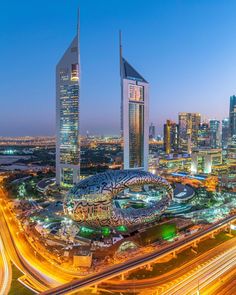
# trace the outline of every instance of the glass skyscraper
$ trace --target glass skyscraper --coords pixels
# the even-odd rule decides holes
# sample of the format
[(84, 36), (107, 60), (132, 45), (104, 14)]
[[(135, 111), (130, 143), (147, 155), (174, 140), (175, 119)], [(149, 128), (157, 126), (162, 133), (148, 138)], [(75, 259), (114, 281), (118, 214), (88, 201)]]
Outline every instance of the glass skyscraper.
[(203, 123), (200, 123), (198, 133), (198, 148), (209, 148), (210, 144), (210, 128), (209, 123), (205, 122), (201, 122)]
[(211, 119), (209, 123), (210, 123), (210, 144), (211, 148), (219, 148), (220, 146), (220, 122), (219, 120)]
[(229, 118), (226, 118), (222, 120), (222, 148), (225, 149), (227, 148), (229, 141)]
[(229, 117), (230, 131), (230, 135), (231, 139), (236, 136), (236, 96), (234, 95), (230, 97), (230, 102)]
[(80, 58), (79, 37), (79, 21), (78, 23), (77, 32), (72, 42), (58, 63), (56, 69), (56, 135), (57, 139), (56, 148), (56, 181), (58, 185), (67, 187), (71, 186), (79, 181), (80, 169), (80, 151), (79, 128), (79, 101), (80, 79), (80, 63), (79, 56)]
[(165, 125), (164, 123), (164, 150), (166, 154), (169, 154), (173, 152), (177, 152), (178, 151), (179, 141), (179, 127), (177, 123), (170, 121), (172, 120), (167, 120)]
[(183, 112), (185, 113), (179, 113), (179, 146), (181, 151), (187, 152), (190, 154), (193, 148), (197, 147), (198, 141), (198, 132), (201, 121), (201, 115), (198, 113), (187, 113)]
[(148, 152), (149, 130), (149, 83), (122, 57), (122, 52), (121, 39), (120, 42), (120, 64), (121, 86), (121, 131), (123, 139), (123, 153), (124, 169), (139, 169), (148, 170)]
[(149, 139), (152, 139), (150, 140), (155, 139), (155, 127), (152, 122), (151, 125), (149, 127)]

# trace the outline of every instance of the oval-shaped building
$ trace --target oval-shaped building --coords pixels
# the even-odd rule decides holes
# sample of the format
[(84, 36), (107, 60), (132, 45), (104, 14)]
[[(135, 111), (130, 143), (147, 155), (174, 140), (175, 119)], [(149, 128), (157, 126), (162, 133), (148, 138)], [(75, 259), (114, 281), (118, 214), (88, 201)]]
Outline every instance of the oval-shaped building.
[(144, 171), (134, 170), (111, 170), (106, 172), (97, 174), (81, 181), (71, 189), (67, 196), (64, 204), (65, 212), (74, 220), (85, 225), (89, 225), (95, 227), (106, 226), (113, 227), (122, 226), (130, 227), (154, 221), (161, 215), (168, 206), (173, 196), (173, 191), (171, 185), (163, 178)]

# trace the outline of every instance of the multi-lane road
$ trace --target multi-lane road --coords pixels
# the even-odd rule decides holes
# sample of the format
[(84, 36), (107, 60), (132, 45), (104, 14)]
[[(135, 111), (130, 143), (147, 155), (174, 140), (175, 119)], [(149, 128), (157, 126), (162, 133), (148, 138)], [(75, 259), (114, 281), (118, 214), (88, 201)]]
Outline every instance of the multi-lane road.
[(35, 253), (33, 248), (29, 244), (25, 238), (24, 234), (22, 234), (17, 223), (15, 221), (11, 213), (7, 207), (4, 198), (4, 193), (1, 187), (0, 190), (0, 235), (3, 243), (3, 247), (4, 251), (10, 259), (20, 271), (24, 274), (25, 278), (25, 282), (33, 291), (41, 292), (69, 281), (73, 278), (73, 276), (69, 276), (58, 268), (54, 266), (49, 262), (45, 261), (38, 253), (36, 258)]
[[(4, 200), (0, 201), (0, 232), (1, 236), (0, 243), (0, 272), (2, 274), (0, 282), (5, 295), (9, 289), (9, 283), (11, 276), (11, 269), (9, 259), (22, 271), (28, 284), (34, 290), (43, 294), (67, 294), (85, 288), (99, 284), (103, 287), (112, 290), (117, 290), (115, 285), (107, 280), (153, 262), (188, 245), (190, 245), (204, 237), (226, 226), (232, 221), (236, 221), (236, 215), (230, 216), (224, 220), (212, 225), (203, 231), (199, 232), (173, 243), (160, 248), (155, 251), (106, 268), (102, 271), (80, 279), (71, 280), (74, 278), (72, 274), (65, 272), (58, 267), (44, 260), (39, 258), (40, 254), (35, 257), (34, 252), (27, 241), (19, 231), (19, 227), (13, 219), (11, 214), (7, 207)], [(204, 291), (215, 280), (236, 266), (236, 261), (233, 256), (236, 256), (236, 248), (233, 247), (234, 239), (222, 245), (217, 256), (213, 258), (213, 250), (209, 251), (202, 256), (198, 258), (199, 269), (195, 269), (194, 274), (187, 265), (177, 274), (171, 277), (158, 278), (159, 285), (145, 281), (136, 282), (137, 288), (143, 289), (151, 287), (155, 289), (156, 294), (187, 294), (195, 291), (199, 288)], [(124, 281), (125, 290), (129, 290), (128, 282)], [(0, 189), (0, 196), (4, 196), (4, 192)], [(227, 251), (224, 247), (228, 247)], [(173, 281), (175, 286), (173, 288)]]
[(123, 280), (121, 285), (120, 281), (113, 279), (103, 282), (99, 286), (99, 288), (104, 289), (110, 290), (117, 293), (122, 292), (129, 290), (131, 292), (135, 290), (140, 291), (147, 289), (158, 290), (160, 291), (167, 290), (170, 285), (174, 282), (178, 282), (180, 278), (195, 270), (216, 258), (220, 255), (224, 253), (231, 248), (235, 247), (236, 243), (236, 237), (221, 244), (198, 256), (194, 259), (186, 263), (181, 266), (159, 276), (145, 279), (132, 279)]
[(208, 294), (215, 295), (232, 295), (236, 294), (236, 269), (235, 267), (231, 269), (230, 269), (221, 276), (210, 285), (209, 284), (208, 288), (203, 289), (201, 293), (203, 295), (210, 295)]
[(211, 234), (220, 228), (224, 227), (231, 222), (236, 220), (236, 214), (218, 222), (212, 225), (208, 228), (203, 231), (198, 232), (183, 239), (169, 245), (164, 248), (155, 251), (133, 259), (131, 259), (123, 263), (119, 264), (109, 267), (103, 271), (90, 275), (85, 278), (73, 281), (52, 289), (43, 293), (44, 295), (55, 294), (59, 295), (78, 290), (87, 287), (98, 284), (106, 280), (114, 277), (128, 272), (137, 268), (156, 261), (159, 258), (163, 257), (168, 254), (173, 252), (201, 239), (201, 238)]
[(1, 236), (0, 239), (0, 295), (7, 295), (10, 289), (12, 274), (12, 270), (11, 266), (10, 261), (5, 250), (2, 240)]
[(199, 290), (199, 294), (202, 289), (209, 287), (208, 286), (220, 277), (226, 272), (236, 266), (236, 246), (218, 256), (205, 264), (186, 274), (178, 279), (173, 286), (167, 286), (167, 289), (157, 288), (157, 294), (167, 295), (186, 294), (184, 295), (196, 294)]

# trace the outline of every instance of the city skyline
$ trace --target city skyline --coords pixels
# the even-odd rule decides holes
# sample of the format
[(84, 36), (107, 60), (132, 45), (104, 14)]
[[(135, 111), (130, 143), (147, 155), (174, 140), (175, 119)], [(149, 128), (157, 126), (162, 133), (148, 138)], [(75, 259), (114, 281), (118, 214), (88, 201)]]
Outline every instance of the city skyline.
[(234, 64), (236, 43), (233, 33), (236, 28), (234, 13), (236, 4), (231, 0), (225, 5), (222, 0), (151, 0), (146, 3), (140, 0), (32, 1), (26, 0), (19, 3), (14, 0), (10, 3), (4, 3), (0, 20), (0, 32), (3, 27), (1, 55), (3, 61), (0, 122), (0, 294), (23, 294), (60, 295), (80, 293), (87, 294), (145, 294), (149, 295), (200, 294), (216, 295), (236, 294), (236, 100), (236, 68)]
[[(129, 2), (125, 10), (115, 1), (108, 8), (104, 0), (100, 3), (80, 1), (78, 3), (71, 1), (67, 7), (64, 0), (56, 4), (54, 0), (47, 6), (43, 0), (38, 4), (36, 13), (29, 1), (21, 2), (22, 14), (18, 15), (19, 4), (15, 0), (9, 4), (5, 3), (2, 10), (3, 15), (1, 19), (4, 44), (2, 51), (4, 73), (1, 77), (3, 82), (2, 93), (2, 106), (0, 112), (0, 135), (55, 135), (55, 113), (54, 68), (66, 45), (72, 37), (76, 7), (81, 7), (82, 39), (81, 59), (82, 63), (81, 110), (81, 134), (85, 134), (88, 129), (91, 134), (119, 134), (120, 124), (119, 103), (120, 103), (118, 43), (118, 30), (122, 29), (124, 36), (125, 54), (136, 69), (142, 73), (151, 84), (150, 95), (150, 120), (157, 128), (158, 133), (162, 131), (163, 125), (166, 119), (177, 120), (178, 112), (199, 112), (204, 117), (221, 120), (228, 115), (229, 106), (228, 99), (235, 93), (236, 89), (233, 53), (236, 45), (233, 39), (234, 24), (233, 13), (236, 4), (231, 1), (225, 5), (219, 1), (209, 2), (191, 5), (179, 4), (175, 1), (168, 1), (164, 4), (151, 1), (147, 7), (133, 6), (133, 1)], [(9, 92), (12, 82), (12, 76), (21, 78), (14, 82), (17, 91)], [(47, 49), (38, 48), (39, 42), (49, 44)], [(139, 38), (132, 33), (136, 26), (140, 32)], [(17, 50), (21, 57), (12, 59), (13, 53)], [(27, 76), (34, 64), (34, 75)], [(12, 16), (10, 24), (7, 17), (11, 11)], [(142, 25), (136, 20), (142, 15)], [(101, 69), (99, 76), (95, 74), (97, 68)], [(9, 66), (9, 60), (13, 61), (14, 66)], [(202, 24), (198, 25), (200, 15)], [(128, 13), (132, 7), (133, 14)], [(20, 22), (21, 17), (26, 21)], [(41, 104), (46, 105), (42, 110)], [(91, 11), (91, 7), (97, 8)], [(11, 107), (11, 113), (7, 112)], [(120, 13), (116, 14), (118, 8)]]

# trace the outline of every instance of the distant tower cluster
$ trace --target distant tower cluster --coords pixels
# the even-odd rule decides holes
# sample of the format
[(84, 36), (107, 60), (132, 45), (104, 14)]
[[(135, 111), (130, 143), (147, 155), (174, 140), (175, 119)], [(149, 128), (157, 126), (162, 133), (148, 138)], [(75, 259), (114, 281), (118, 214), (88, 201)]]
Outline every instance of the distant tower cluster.
[(79, 56), (80, 58), (79, 37), (79, 25), (78, 23), (77, 34), (57, 65), (56, 70), (56, 135), (57, 139), (56, 148), (56, 181), (58, 185), (66, 187), (72, 186), (79, 181), (80, 171), (80, 151), (79, 128), (79, 101), (80, 79), (80, 63)]
[[(184, 113), (186, 112), (179, 113), (179, 124), (177, 124), (168, 119), (164, 125), (164, 150), (166, 154), (174, 153), (179, 152), (186, 152), (190, 154), (194, 151), (195, 153), (197, 150), (216, 149), (222, 148), (224, 150), (232, 149), (232, 145), (235, 145), (236, 139), (236, 96), (230, 96), (230, 100), (229, 117), (225, 118), (221, 121), (215, 119), (211, 119), (207, 122), (201, 122), (201, 115), (198, 113)], [(177, 150), (176, 145), (178, 148)]]
[(148, 169), (148, 158), (149, 124), (149, 84), (122, 56), (121, 33), (120, 34), (120, 65), (121, 87), (121, 132), (123, 139), (123, 155), (124, 169), (141, 169), (147, 171)]

